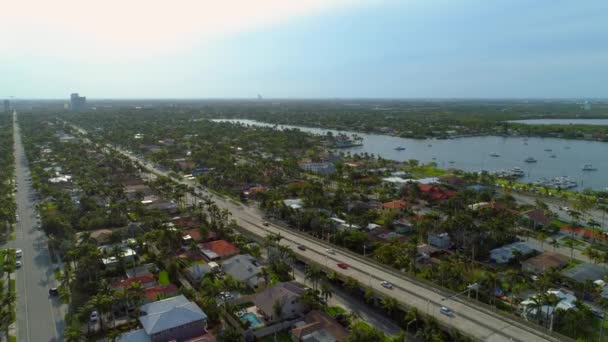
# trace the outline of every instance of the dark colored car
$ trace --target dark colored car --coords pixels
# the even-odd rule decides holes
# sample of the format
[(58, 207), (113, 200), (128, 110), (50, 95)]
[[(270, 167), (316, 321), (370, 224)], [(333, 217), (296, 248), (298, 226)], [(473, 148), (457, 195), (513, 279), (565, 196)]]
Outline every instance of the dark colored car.
[(49, 295), (52, 296), (57, 296), (59, 293), (57, 288), (54, 287), (49, 289)]
[(338, 263), (337, 266), (343, 269), (348, 269), (349, 265), (345, 263)]
[(298, 245), (297, 248), (303, 251), (307, 250), (305, 249), (307, 248), (303, 245)]

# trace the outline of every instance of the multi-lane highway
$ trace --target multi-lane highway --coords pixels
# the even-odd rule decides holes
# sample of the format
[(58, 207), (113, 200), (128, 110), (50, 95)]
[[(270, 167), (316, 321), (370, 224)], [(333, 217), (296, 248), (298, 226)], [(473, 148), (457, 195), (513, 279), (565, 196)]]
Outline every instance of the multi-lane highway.
[[(379, 294), (393, 297), (403, 305), (416, 307), (420, 311), (433, 316), (442, 324), (454, 328), (475, 339), (486, 341), (561, 341), (563, 337), (552, 336), (549, 332), (531, 324), (497, 312), (492, 309), (473, 303), (459, 297), (445, 299), (449, 294), (432, 286), (420, 282), (405, 275), (354, 253), (339, 249), (335, 255), (329, 254), (325, 250), (336, 247), (325, 242), (282, 226), (273, 224), (265, 224), (263, 213), (255, 207), (240, 205), (202, 190), (196, 190), (199, 195), (210, 196), (219, 207), (229, 210), (239, 225), (251, 233), (261, 236), (265, 236), (270, 233), (281, 234), (283, 243), (292, 246), (296, 253), (340, 274), (356, 279), (363, 285), (372, 287)], [(165, 172), (121, 149), (115, 149), (120, 153), (141, 164), (149, 171), (164, 176), (169, 175)], [(449, 317), (440, 313), (441, 306), (446, 306), (454, 310), (454, 315)], [(394, 289), (386, 289), (379, 284), (385, 280), (394, 284)], [(342, 261), (351, 266), (347, 269), (342, 269), (336, 265)], [(192, 188), (196, 185), (186, 180), (178, 181)], [(82, 133), (87, 134), (80, 127), (73, 126)], [(299, 244), (305, 246), (305, 250), (298, 249)], [(106, 148), (115, 148), (108, 144)]]
[(15, 119), (14, 128), (17, 190), (16, 197), (18, 220), (15, 231), (15, 240), (10, 243), (11, 247), (23, 250), (22, 265), (16, 272), (17, 302), (17, 340), (30, 342), (47, 341), (62, 341), (64, 322), (65, 306), (60, 303), (57, 298), (49, 298), (49, 288), (54, 286), (53, 272), (55, 265), (51, 262), (45, 234), (37, 228), (37, 222), (34, 195), (29, 178), (29, 170), (21, 141), (21, 137), (17, 121)]

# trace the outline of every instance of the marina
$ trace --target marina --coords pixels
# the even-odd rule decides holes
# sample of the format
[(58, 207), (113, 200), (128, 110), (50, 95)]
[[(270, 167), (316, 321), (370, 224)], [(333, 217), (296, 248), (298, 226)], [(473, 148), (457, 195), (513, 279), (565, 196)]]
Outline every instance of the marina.
[[(371, 134), (297, 126), (275, 125), (252, 120), (236, 119), (218, 119), (218, 121), (227, 121), (258, 126), (274, 127), (278, 129), (290, 129), (297, 128), (303, 131), (319, 135), (326, 135), (329, 131), (335, 136), (340, 133), (350, 136), (356, 135), (361, 138), (359, 146), (341, 148), (336, 152), (373, 154), (383, 158), (400, 161), (418, 160), (422, 163), (434, 162), (439, 168), (447, 169), (452, 168), (475, 172), (486, 170), (493, 172), (500, 170), (510, 170), (517, 166), (523, 171), (523, 175), (517, 177), (519, 182), (528, 183), (560, 177), (566, 175), (575, 180), (579, 186), (575, 189), (591, 188), (603, 192), (608, 186), (608, 173), (583, 171), (584, 165), (591, 164), (598, 170), (608, 170), (608, 143), (594, 141), (570, 140), (555, 138), (515, 137), (483, 136), (441, 140), (435, 139), (411, 139), (379, 134)], [(536, 159), (537, 163), (527, 163), (523, 160), (529, 157)], [(399, 145), (407, 149), (402, 151), (395, 150)], [(492, 153), (500, 154), (500, 157), (490, 157)], [(554, 152), (546, 152), (545, 149), (552, 149)]]

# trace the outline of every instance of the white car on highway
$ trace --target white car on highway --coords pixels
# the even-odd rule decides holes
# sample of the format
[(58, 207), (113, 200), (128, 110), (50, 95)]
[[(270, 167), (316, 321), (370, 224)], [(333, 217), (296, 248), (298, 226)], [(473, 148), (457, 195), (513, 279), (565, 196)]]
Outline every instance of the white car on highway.
[(326, 249), (326, 252), (329, 254), (335, 255), (335, 253), (336, 253), (334, 249)]
[(21, 249), (17, 249), (16, 248), (15, 253), (16, 258), (21, 258), (23, 254), (23, 251)]
[(393, 288), (393, 284), (387, 281), (383, 281), (381, 282), (381, 286), (382, 286), (388, 289), (392, 289)]
[(445, 315), (451, 317), (453, 317), (454, 313), (453, 312), (450, 308), (443, 306), (440, 308), (440, 312)]

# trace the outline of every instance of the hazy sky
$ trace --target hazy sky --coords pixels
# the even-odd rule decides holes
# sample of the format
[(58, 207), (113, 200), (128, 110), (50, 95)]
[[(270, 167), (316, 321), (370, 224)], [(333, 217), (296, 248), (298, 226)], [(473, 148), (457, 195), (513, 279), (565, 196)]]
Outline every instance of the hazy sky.
[(608, 0), (401, 0), (395, 1), (359, 0), (171, 0), (20, 0), (4, 2), (0, 8), (0, 98), (11, 96), (26, 98), (65, 98), (74, 90), (92, 98), (170, 97), (179, 98), (255, 97), (258, 93), (268, 98), (388, 97), (399, 98), (424, 97), (608, 97)]

